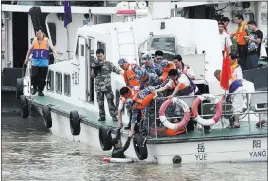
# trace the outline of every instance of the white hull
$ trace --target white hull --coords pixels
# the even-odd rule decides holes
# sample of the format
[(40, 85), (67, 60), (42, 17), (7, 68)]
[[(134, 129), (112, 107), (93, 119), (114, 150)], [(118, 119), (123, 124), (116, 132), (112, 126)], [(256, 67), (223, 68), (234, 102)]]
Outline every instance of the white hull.
[[(213, 141), (193, 142), (176, 143), (158, 144), (147, 144), (148, 154), (148, 158), (144, 161), (149, 162), (154, 162), (160, 164), (173, 164), (172, 160), (175, 155), (179, 155), (182, 159), (182, 164), (194, 163), (199, 164), (199, 163), (218, 162), (244, 162), (267, 161), (267, 137), (259, 138), (246, 138), (241, 139), (231, 140), (217, 140)], [(65, 138), (72, 141), (77, 141), (82, 142), (92, 147), (101, 149), (99, 142), (99, 131), (95, 128), (82, 123), (81, 124), (81, 128), (80, 135), (76, 136), (73, 136), (70, 129), (69, 118), (63, 116), (53, 112), (51, 112), (52, 120), (52, 128), (49, 130), (54, 134), (60, 137)], [(132, 158), (137, 159), (136, 154), (134, 150), (133, 143), (131, 143), (129, 148), (125, 153), (125, 155)], [(203, 143), (205, 148), (204, 152), (198, 152), (198, 145)], [(256, 143), (262, 142), (259, 148), (253, 148), (253, 142)], [(127, 139), (122, 135), (122, 142), (124, 143)]]

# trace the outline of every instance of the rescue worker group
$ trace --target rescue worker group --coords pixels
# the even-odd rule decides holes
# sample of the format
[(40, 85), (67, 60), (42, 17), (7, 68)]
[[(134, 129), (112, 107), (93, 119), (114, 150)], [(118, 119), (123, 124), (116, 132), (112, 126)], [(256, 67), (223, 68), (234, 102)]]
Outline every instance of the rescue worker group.
[[(161, 127), (160, 121), (155, 121), (156, 117), (156, 113), (161, 105), (165, 100), (160, 98), (165, 98), (170, 99), (176, 96), (190, 96), (199, 95), (200, 91), (193, 81), (196, 77), (190, 66), (184, 64), (181, 55), (175, 55), (172, 60), (164, 60), (164, 53), (160, 50), (156, 51), (154, 55), (146, 53), (142, 55), (142, 66), (135, 64), (129, 63), (127, 59), (121, 58), (117, 61), (122, 70), (109, 61), (105, 61), (105, 53), (103, 49), (96, 50), (97, 59), (90, 65), (91, 69), (91, 75), (95, 80), (95, 89), (99, 110), (99, 117), (98, 121), (105, 121), (106, 119), (104, 104), (104, 95), (108, 103), (109, 111), (113, 121), (118, 121), (119, 130), (123, 127), (122, 116), (124, 109), (124, 105), (129, 112), (130, 118), (128, 125), (124, 129), (130, 129), (128, 143), (133, 135), (137, 132), (147, 135), (150, 128), (156, 125)], [(239, 113), (241, 113), (244, 105), (244, 93), (242, 69), (244, 70), (248, 69), (255, 68), (258, 63), (258, 58), (260, 55), (260, 43), (262, 39), (262, 33), (257, 27), (254, 21), (246, 23), (241, 15), (237, 15), (235, 20), (238, 26), (235, 33), (230, 36), (227, 31), (228, 19), (223, 19), (218, 23), (222, 44), (223, 55), (225, 54), (224, 47), (228, 47), (230, 53), (231, 49), (230, 37), (236, 37), (237, 48), (235, 52), (230, 54), (232, 76), (230, 80), (230, 88), (229, 93), (239, 93), (229, 96), (229, 100), (232, 104), (234, 119), (231, 125), (232, 128), (239, 128)], [(29, 57), (32, 52), (32, 81), (33, 89), (32, 93), (33, 95), (38, 91), (38, 96), (44, 96), (43, 91), (46, 81), (45, 82), (49, 63), (48, 59), (49, 53), (49, 47), (53, 52), (55, 57), (57, 54), (53, 45), (45, 36), (41, 28), (36, 29), (36, 37), (26, 55), (25, 65), (29, 61)], [(120, 99), (117, 111), (114, 102), (114, 97), (111, 84), (111, 72), (124, 76), (125, 86), (120, 89)], [(173, 117), (177, 109), (175, 106), (169, 106), (166, 111), (166, 115)], [(196, 123), (191, 119), (187, 125), (187, 132), (193, 131)], [(215, 70), (214, 76), (220, 81), (221, 70)], [(245, 24), (247, 24), (252, 33), (247, 33)], [(210, 126), (205, 126), (205, 133), (210, 130)], [(181, 121), (178, 119), (173, 119), (172, 122)], [(242, 37), (240, 35), (249, 35)]]
[[(96, 52), (97, 60), (91, 65), (92, 71), (92, 75), (95, 79), (95, 86), (97, 94), (97, 99), (99, 107), (99, 121), (105, 121), (104, 100), (104, 95), (106, 96), (110, 114), (114, 121), (118, 121), (118, 126), (120, 130), (123, 126), (122, 115), (124, 104), (130, 115), (129, 125), (124, 128), (126, 129), (130, 129), (129, 135), (130, 137), (139, 130), (142, 134), (147, 135), (149, 130), (155, 123), (155, 106), (158, 111), (160, 107), (165, 100), (160, 98), (171, 99), (176, 96), (189, 96), (200, 95), (200, 91), (193, 81), (196, 78), (194, 72), (190, 66), (184, 64), (181, 55), (175, 55), (171, 61), (165, 60), (163, 52), (159, 50), (155, 52), (154, 57), (151, 55), (146, 53), (142, 55), (142, 66), (128, 62), (125, 58), (121, 58), (117, 61), (122, 71), (110, 62), (105, 61), (104, 50), (99, 48)], [(112, 92), (110, 72), (114, 72), (123, 76), (126, 85), (120, 89), (120, 99), (117, 111), (114, 102), (114, 96)], [(243, 90), (242, 81), (243, 77), (236, 78), (237, 71), (236, 69), (240, 67), (237, 63), (237, 55), (231, 54), (230, 56), (234, 74), (231, 81), (236, 82), (236, 87), (234, 91), (238, 89), (241, 91)], [(176, 106), (170, 106), (165, 113), (170, 116), (174, 116)], [(187, 127), (187, 131), (193, 131), (195, 126), (193, 121), (189, 120)], [(240, 96), (232, 99), (234, 101), (238, 104), (240, 104)], [(218, 78), (221, 70), (215, 70), (215, 77)], [(142, 129), (139, 129), (137, 125), (142, 119)], [(234, 127), (239, 129), (239, 123), (235, 122)], [(210, 127), (205, 125), (205, 131), (209, 131)], [(174, 118), (171, 122), (176, 122), (180, 120)], [(156, 121), (157, 126), (161, 126), (160, 122)], [(238, 109), (242, 106), (236, 105)]]

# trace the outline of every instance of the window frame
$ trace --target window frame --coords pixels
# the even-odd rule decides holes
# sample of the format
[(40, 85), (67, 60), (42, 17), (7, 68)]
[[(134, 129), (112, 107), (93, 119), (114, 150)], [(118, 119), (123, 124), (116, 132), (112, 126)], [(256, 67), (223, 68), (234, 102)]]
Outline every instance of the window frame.
[[(62, 78), (62, 72), (57, 72), (56, 70), (55, 75), (56, 79), (55, 83), (56, 87), (55, 85), (56, 92), (57, 94), (61, 94), (62, 96), (62, 81), (63, 83)], [(59, 80), (60, 80), (60, 86), (60, 90), (58, 90), (58, 84), (59, 86), (58, 81)], [(59, 78), (58, 80), (58, 75), (57, 77), (58, 73), (60, 75), (60, 79)]]
[[(71, 75), (68, 73), (64, 73), (63, 75), (63, 79), (64, 91), (64, 95), (70, 97), (71, 97)], [(68, 84), (68, 80), (69, 81), (69, 85), (66, 84), (66, 79)], [(66, 88), (67, 86), (69, 90), (68, 91), (67, 93)], [(68, 79), (69, 76), (69, 80)]]
[[(52, 80), (50, 76), (50, 80), (49, 78), (50, 81), (50, 89), (48, 89), (48, 80), (47, 83), (46, 87), (47, 91), (52, 92), (56, 91), (55, 90), (55, 72), (52, 70), (48, 70), (48, 78), (46, 79), (48, 79), (50, 75), (54, 75), (52, 76), (53, 78)], [(49, 73), (52, 72), (51, 74)]]

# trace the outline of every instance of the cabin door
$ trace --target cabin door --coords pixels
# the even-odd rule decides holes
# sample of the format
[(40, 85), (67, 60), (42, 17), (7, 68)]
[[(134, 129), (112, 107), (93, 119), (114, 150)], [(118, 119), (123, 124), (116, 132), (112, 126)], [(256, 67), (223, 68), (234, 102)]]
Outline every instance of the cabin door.
[(87, 67), (88, 67), (87, 63), (88, 51), (86, 47), (87, 45), (86, 38), (83, 37), (79, 37), (79, 51), (80, 49), (79, 56), (79, 89), (78, 93), (79, 95), (79, 99), (85, 101), (87, 100), (87, 89), (86, 91), (87, 85), (87, 75), (88, 75), (87, 71), (88, 71)]
[(88, 39), (87, 49), (89, 57), (86, 59), (87, 63), (86, 62), (87, 68), (87, 78), (86, 76), (87, 84), (87, 101), (90, 102), (94, 103), (94, 79), (91, 75), (91, 70), (90, 66), (94, 61), (94, 38), (90, 37)]

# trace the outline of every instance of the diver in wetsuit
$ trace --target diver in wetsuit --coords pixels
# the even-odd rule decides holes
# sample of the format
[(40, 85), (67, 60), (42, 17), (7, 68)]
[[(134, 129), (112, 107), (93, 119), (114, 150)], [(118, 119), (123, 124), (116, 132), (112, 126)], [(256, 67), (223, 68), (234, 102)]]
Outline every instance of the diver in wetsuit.
[(124, 153), (128, 148), (130, 144), (131, 139), (133, 135), (132, 131), (131, 133), (130, 131), (129, 134), (127, 141), (126, 141), (124, 146), (122, 148), (121, 136), (120, 129), (117, 130), (116, 138), (113, 138), (112, 140), (112, 144), (114, 148), (113, 147), (112, 156), (110, 157), (115, 158), (126, 158), (126, 155), (125, 157)]

